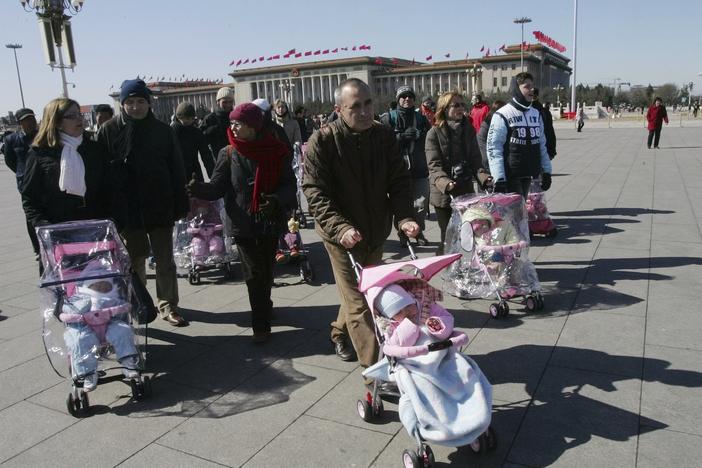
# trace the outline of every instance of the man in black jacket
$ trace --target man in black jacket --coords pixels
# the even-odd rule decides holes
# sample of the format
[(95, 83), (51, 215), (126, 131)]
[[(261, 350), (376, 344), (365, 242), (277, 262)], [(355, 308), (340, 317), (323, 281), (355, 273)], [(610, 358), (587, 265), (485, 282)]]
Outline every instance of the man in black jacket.
[[(26, 156), (32, 142), (38, 130), (36, 118), (34, 113), (31, 109), (25, 108), (21, 108), (14, 114), (20, 125), (20, 130), (5, 137), (3, 149), (6, 164), (15, 174), (18, 191), (21, 186), (24, 174), (26, 162)], [(34, 251), (38, 259), (39, 247), (37, 237), (31, 222), (27, 219), (27, 228), (29, 237)]]
[(556, 155), (556, 137), (553, 125), (553, 120), (548, 103), (545, 108), (539, 100), (539, 90), (535, 88), (533, 89), (534, 99), (532, 103), (532, 107), (536, 108), (540, 113), (542, 117), (544, 128), (544, 134), (546, 138), (546, 146), (549, 157), (552, 161)]
[(103, 145), (108, 153), (113, 197), (111, 211), (127, 247), (135, 271), (146, 285), (145, 263), (150, 246), (156, 261), (156, 282), (159, 313), (163, 319), (176, 327), (188, 324), (177, 309), (179, 299), (175, 264), (173, 257), (172, 234), (174, 222), (188, 214), (188, 201), (185, 189), (186, 180), (179, 145), (174, 132), (168, 125), (156, 119), (150, 108), (150, 91), (141, 79), (123, 81), (120, 93), (121, 115), (107, 122), (98, 132), (98, 142)]
[(203, 181), (204, 179), (200, 165), (200, 158), (209, 177), (211, 177), (214, 166), (214, 162), (212, 155), (201, 130), (194, 126), (196, 114), (194, 106), (188, 102), (184, 102), (179, 104), (176, 110), (176, 119), (171, 125), (175, 132), (180, 144), (181, 153), (183, 157), (185, 174), (188, 179), (194, 174), (197, 180)]
[(205, 116), (200, 126), (203, 133), (209, 146), (213, 160), (216, 159), (221, 149), (228, 145), (227, 132), (229, 125), (229, 113), (233, 110), (234, 102), (234, 95), (231, 88), (225, 86), (218, 90), (216, 97), (217, 108), (211, 113)]

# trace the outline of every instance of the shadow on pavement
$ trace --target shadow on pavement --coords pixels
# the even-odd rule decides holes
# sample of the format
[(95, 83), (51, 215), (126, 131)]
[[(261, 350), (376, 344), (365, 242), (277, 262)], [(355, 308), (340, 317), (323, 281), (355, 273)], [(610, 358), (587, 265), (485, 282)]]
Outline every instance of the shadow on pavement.
[(569, 217), (592, 216), (636, 216), (648, 214), (672, 214), (676, 211), (666, 210), (660, 210), (640, 208), (633, 208), (611, 207), (609, 208), (598, 208), (590, 210), (571, 211), (561, 212), (551, 212), (552, 216)]

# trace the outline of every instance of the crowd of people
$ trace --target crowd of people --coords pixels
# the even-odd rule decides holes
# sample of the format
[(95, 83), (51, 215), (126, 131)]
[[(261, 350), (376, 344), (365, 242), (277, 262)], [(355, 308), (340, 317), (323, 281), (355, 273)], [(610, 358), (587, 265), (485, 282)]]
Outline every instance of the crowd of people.
[[(125, 243), (137, 275), (146, 283), (145, 263), (148, 256), (155, 258), (157, 303), (161, 318), (176, 327), (189, 324), (181, 314), (172, 237), (174, 223), (188, 213), (189, 197), (224, 200), (226, 229), (236, 244), (249, 297), (254, 342), (265, 343), (271, 335), (273, 269), (279, 238), (286, 230), (289, 216), (297, 207), (296, 183), (291, 164), (295, 145), (306, 145), (302, 190), (330, 261), (339, 294), (340, 308), (329, 334), (337, 356), (345, 361), (358, 359), (364, 368), (374, 364), (379, 352), (368, 307), (360, 292), (347, 251), (363, 266), (381, 263), (385, 242), (395, 228), (403, 247), (413, 240), (420, 248), (431, 244), (423, 233), (431, 205), (436, 214), (440, 230), (438, 253), (442, 253), (453, 197), (471, 193), (477, 188), (527, 195), (532, 179), (539, 178), (543, 190), (549, 190), (556, 142), (550, 111), (539, 103), (531, 74), (519, 73), (512, 82), (510, 101), (487, 103), (480, 94), (472, 97), (470, 111), (463, 95), (454, 91), (418, 99), (413, 88), (404, 84), (396, 90), (396, 105), (380, 116), (375, 113), (371, 90), (365, 82), (354, 78), (341, 82), (334, 92), (334, 111), (322, 122), (308, 116), (303, 105), (292, 109), (282, 99), (271, 103), (262, 99), (235, 105), (232, 89), (224, 86), (216, 93), (216, 108), (198, 123), (193, 104), (181, 103), (175, 110), (172, 124), (159, 121), (151, 110), (152, 93), (142, 79), (126, 80), (121, 84), (117, 116), (107, 104), (98, 108), (97, 130), (86, 131), (78, 102), (61, 97), (46, 104), (39, 126), (34, 112), (24, 108), (15, 113), (21, 129), (6, 139), (4, 150), (6, 163), (15, 173), (33, 249), (39, 255), (35, 228), (48, 224), (97, 218), (114, 220)], [(658, 146), (661, 122), (668, 118), (658, 99), (650, 111), (648, 145)]]

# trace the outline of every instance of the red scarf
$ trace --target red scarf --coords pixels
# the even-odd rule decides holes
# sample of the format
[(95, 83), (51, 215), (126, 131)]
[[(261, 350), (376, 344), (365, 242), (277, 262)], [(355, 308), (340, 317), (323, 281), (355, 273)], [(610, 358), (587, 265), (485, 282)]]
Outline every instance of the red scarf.
[(253, 197), (250, 211), (252, 214), (258, 212), (261, 194), (267, 194), (273, 192), (277, 187), (281, 174), (283, 158), (288, 155), (289, 149), (285, 144), (276, 138), (270, 132), (265, 131), (262, 138), (254, 140), (244, 140), (235, 138), (230, 128), (227, 128), (227, 134), (230, 145), (242, 156), (251, 160), (256, 161), (257, 165), (254, 178)]

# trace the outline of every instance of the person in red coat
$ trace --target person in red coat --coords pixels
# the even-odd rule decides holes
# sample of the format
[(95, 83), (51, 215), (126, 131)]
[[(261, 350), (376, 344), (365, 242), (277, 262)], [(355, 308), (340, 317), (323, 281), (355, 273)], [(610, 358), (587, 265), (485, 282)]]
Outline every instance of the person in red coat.
[(648, 123), (647, 127), (649, 132), (648, 134), (647, 147), (650, 149), (653, 142), (654, 149), (658, 149), (663, 120), (667, 125), (669, 122), (667, 112), (660, 97), (656, 97), (653, 104), (649, 108), (647, 112), (647, 119)]
[(480, 131), (481, 124), (486, 117), (490, 111), (490, 107), (482, 98), (481, 94), (477, 94), (473, 96), (472, 101), (473, 106), (470, 111), (470, 119), (473, 126), (476, 134)]

